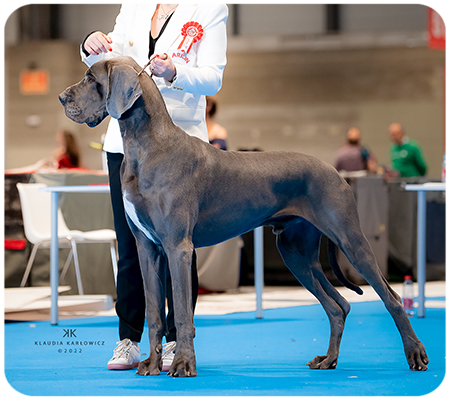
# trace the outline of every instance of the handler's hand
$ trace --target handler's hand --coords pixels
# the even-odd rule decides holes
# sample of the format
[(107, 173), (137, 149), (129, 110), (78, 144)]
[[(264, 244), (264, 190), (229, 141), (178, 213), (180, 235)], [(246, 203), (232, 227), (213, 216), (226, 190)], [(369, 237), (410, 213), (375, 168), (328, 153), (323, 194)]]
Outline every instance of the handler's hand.
[(89, 35), (84, 44), (84, 47), (90, 55), (98, 55), (101, 53), (106, 53), (112, 51), (110, 44), (112, 43), (112, 39), (110, 37), (99, 31), (97, 31)]
[(150, 65), (150, 70), (154, 76), (161, 77), (170, 82), (172, 82), (176, 74), (176, 69), (173, 63), (171, 58), (165, 53), (160, 55), (159, 54), (154, 57)]

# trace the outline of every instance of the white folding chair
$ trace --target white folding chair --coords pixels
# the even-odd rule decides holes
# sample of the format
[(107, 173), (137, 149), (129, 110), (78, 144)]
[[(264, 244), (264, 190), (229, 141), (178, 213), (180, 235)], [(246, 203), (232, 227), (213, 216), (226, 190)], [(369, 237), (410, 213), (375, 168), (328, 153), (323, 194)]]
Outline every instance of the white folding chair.
[[(38, 248), (50, 248), (51, 238), (51, 197), (50, 193), (39, 189), (46, 187), (44, 184), (27, 184), (17, 183), (21, 204), (25, 235), (28, 240), (34, 245), (22, 280), (20, 286), (24, 287), (30, 273)], [(59, 248), (70, 248), (70, 252), (67, 258), (59, 280), (63, 280), (73, 257), (75, 269), (78, 291), (80, 295), (84, 295), (81, 279), (78, 258), (77, 248), (76, 243), (109, 243), (110, 247), (113, 270), (115, 281), (117, 278), (117, 269), (116, 238), (115, 231), (110, 229), (104, 229), (84, 232), (77, 230), (69, 230), (64, 220), (61, 210), (58, 208), (58, 242)]]

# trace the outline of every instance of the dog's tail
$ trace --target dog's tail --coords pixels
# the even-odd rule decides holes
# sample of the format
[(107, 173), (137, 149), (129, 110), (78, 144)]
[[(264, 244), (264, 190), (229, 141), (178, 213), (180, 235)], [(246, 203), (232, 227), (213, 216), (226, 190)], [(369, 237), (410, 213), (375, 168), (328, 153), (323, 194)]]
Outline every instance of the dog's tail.
[(362, 289), (356, 285), (348, 281), (342, 272), (337, 261), (337, 248), (334, 242), (328, 239), (328, 256), (330, 265), (335, 275), (341, 284), (350, 289), (356, 292), (357, 294), (362, 295), (363, 293)]

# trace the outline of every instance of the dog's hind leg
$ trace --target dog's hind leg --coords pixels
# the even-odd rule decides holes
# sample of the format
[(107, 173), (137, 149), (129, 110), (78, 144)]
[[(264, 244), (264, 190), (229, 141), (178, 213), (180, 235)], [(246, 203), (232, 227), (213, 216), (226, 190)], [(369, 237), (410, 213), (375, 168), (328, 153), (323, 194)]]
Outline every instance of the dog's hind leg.
[(282, 257), (286, 265), (303, 286), (317, 298), (323, 307), (328, 317), (330, 324), (330, 337), (328, 350), (326, 355), (322, 356), (317, 356), (306, 365), (313, 369), (333, 369), (336, 367), (339, 353), (340, 344), (344, 328), (345, 320), (350, 310), (350, 305), (336, 290), (329, 282), (325, 276), (321, 267), (318, 254), (321, 234), (313, 225), (303, 219), (300, 223), (295, 224), (278, 234), (277, 239), (277, 246)]
[(400, 298), (390, 286), (379, 268), (374, 254), (368, 242), (361, 229), (354, 199), (350, 191), (342, 194), (339, 204), (329, 203), (323, 205), (325, 213), (315, 215), (317, 221), (311, 221), (316, 226), (340, 248), (354, 267), (374, 289), (384, 303), (386, 308), (394, 320), (402, 339), (405, 353), (409, 366), (413, 370), (427, 370), (426, 365), (429, 361), (423, 345), (414, 333), (407, 315), (403, 309)]
[(410, 369), (415, 370), (426, 370), (429, 361), (424, 347), (413, 331), (409, 319), (402, 306), (400, 298), (392, 289), (378, 267), (375, 257), (367, 240), (362, 233), (358, 234), (350, 232), (350, 237), (346, 238), (345, 234), (341, 235), (341, 248), (349, 260), (355, 268), (374, 289), (384, 303), (386, 308), (393, 318), (402, 339), (405, 353)]

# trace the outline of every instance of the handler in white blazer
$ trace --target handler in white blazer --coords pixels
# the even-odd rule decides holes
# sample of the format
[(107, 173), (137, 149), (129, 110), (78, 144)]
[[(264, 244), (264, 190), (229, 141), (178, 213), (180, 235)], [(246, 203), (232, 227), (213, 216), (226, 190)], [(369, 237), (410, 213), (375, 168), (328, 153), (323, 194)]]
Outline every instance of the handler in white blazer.
[[(143, 67), (153, 54), (154, 57), (149, 67), (174, 123), (191, 135), (208, 142), (208, 135), (205, 117), (206, 101), (205, 96), (213, 95), (219, 91), (222, 84), (223, 70), (226, 64), (226, 21), (229, 13), (226, 5), (208, 4), (123, 4), (113, 30), (108, 34), (97, 31), (87, 36), (81, 47), (81, 59), (89, 66), (100, 60), (124, 55), (133, 57)], [(137, 366), (140, 358), (139, 346), (145, 319), (145, 304), (143, 286), (134, 238), (126, 222), (121, 192), (120, 177), (120, 165), (123, 159), (123, 145), (117, 120), (111, 119), (105, 136), (104, 149), (107, 153), (112, 205), (119, 250), (116, 311), (119, 317), (119, 332), (120, 340), (108, 365), (109, 369), (130, 369)], [(169, 370), (176, 339), (170, 293), (169, 296), (168, 332), (166, 339), (169, 344), (163, 352), (163, 370)], [(193, 265), (193, 294), (198, 292), (197, 273), (194, 256)]]
[[(205, 5), (179, 4), (171, 17), (163, 33), (156, 43), (154, 54), (167, 54), (176, 68), (176, 75), (172, 83), (154, 73), (154, 80), (162, 94), (169, 112), (174, 122), (189, 134), (208, 142), (208, 137), (205, 118), (206, 96), (212, 96), (220, 90), (222, 84), (223, 70), (226, 64), (226, 20), (229, 12), (225, 5)], [(124, 4), (117, 18), (113, 31), (106, 36), (110, 38), (110, 51), (88, 56), (81, 50), (82, 60), (89, 66), (102, 59), (120, 56), (131, 56), (143, 67), (149, 59), (149, 17), (155, 13), (156, 4)], [(183, 53), (179, 48), (184, 38), (182, 34), (183, 26), (191, 21), (199, 23), (202, 29), (201, 38), (196, 41), (187, 53)], [(112, 120), (108, 128), (104, 146), (105, 151), (123, 153), (122, 141), (117, 121)]]

